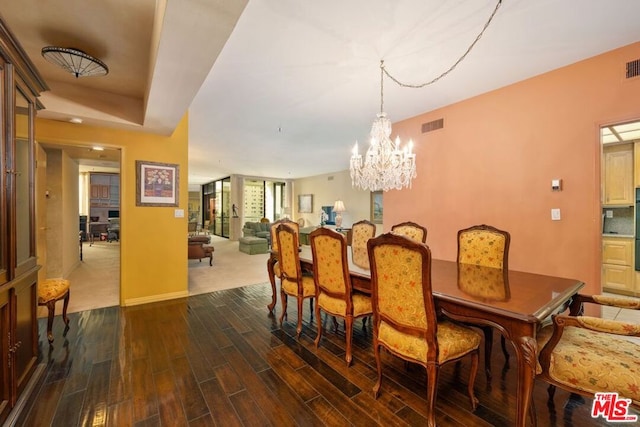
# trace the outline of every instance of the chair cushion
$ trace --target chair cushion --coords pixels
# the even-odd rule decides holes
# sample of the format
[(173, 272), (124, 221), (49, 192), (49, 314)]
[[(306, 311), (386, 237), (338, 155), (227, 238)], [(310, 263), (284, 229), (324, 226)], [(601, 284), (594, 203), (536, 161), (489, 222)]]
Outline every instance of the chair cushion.
[[(437, 338), (439, 351), (438, 358), (438, 363), (442, 364), (446, 361), (460, 357), (478, 348), (481, 341), (482, 337), (479, 333), (469, 328), (445, 320), (438, 322)], [(397, 331), (385, 322), (381, 320), (378, 335), (378, 340), (396, 352), (406, 357), (426, 363), (428, 346), (425, 339)]]
[(38, 284), (38, 304), (44, 304), (50, 301), (58, 299), (65, 295), (68, 290), (70, 285), (69, 280), (63, 279), (47, 279)]
[[(310, 297), (315, 295), (315, 283), (313, 277), (309, 276), (302, 276), (303, 294), (304, 297)], [(298, 291), (297, 282), (292, 281), (288, 280), (282, 280), (282, 288), (287, 295), (298, 296)]]
[(549, 373), (551, 378), (571, 388), (576, 388), (589, 393), (612, 391), (618, 392), (621, 397), (632, 399), (636, 405), (640, 404), (640, 344), (632, 342), (627, 339), (586, 329), (574, 327), (565, 327), (561, 339), (552, 352)]
[(211, 236), (202, 235), (198, 235), (200, 236), (192, 236), (188, 238), (188, 242), (191, 243), (202, 243), (206, 244), (210, 243), (211, 238), (209, 237)]
[[(335, 315), (346, 317), (346, 301), (339, 298), (334, 298), (322, 292), (321, 291), (317, 302), (318, 306), (326, 312)], [(352, 295), (353, 307), (353, 316), (358, 317), (363, 315), (372, 314), (372, 306), (370, 297), (362, 294), (355, 293)]]

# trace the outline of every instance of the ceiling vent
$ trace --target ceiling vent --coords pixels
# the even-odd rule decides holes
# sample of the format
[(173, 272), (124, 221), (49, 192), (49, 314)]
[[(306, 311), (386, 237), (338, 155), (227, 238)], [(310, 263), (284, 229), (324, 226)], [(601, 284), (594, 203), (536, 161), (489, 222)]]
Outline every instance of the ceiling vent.
[(430, 122), (424, 123), (422, 125), (422, 133), (425, 133), (440, 129), (444, 127), (444, 119), (442, 118)]
[(636, 77), (640, 75), (640, 59), (638, 59), (633, 61), (627, 62), (626, 67), (626, 78), (631, 78)]

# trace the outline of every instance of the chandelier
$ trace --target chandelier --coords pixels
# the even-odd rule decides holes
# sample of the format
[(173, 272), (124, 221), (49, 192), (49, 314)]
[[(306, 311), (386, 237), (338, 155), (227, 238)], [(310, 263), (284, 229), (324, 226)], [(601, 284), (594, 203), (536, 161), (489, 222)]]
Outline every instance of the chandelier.
[(354, 147), (350, 161), (350, 173), (353, 187), (359, 187), (364, 190), (375, 191), (395, 189), (399, 190), (405, 187), (411, 188), (411, 182), (416, 176), (416, 155), (412, 152), (413, 144), (411, 140), (403, 149), (398, 136), (393, 143), (390, 137), (392, 126), (383, 109), (383, 84), (385, 75), (401, 87), (420, 88), (435, 83), (455, 69), (466, 57), (480, 39), (491, 22), (501, 5), (502, 0), (497, 0), (496, 6), (480, 32), (462, 55), (445, 71), (428, 82), (420, 84), (404, 84), (394, 77), (385, 69), (383, 59), (380, 64), (381, 75), (380, 90), (380, 112), (373, 123), (370, 134), (370, 144), (364, 157), (359, 154), (357, 141)]
[(370, 134), (370, 145), (364, 157), (359, 154), (357, 141), (354, 147), (350, 162), (350, 173), (353, 187), (357, 186), (364, 190), (374, 191), (394, 189), (410, 188), (412, 179), (416, 177), (415, 155), (412, 151), (412, 141), (401, 150), (399, 137), (396, 137), (395, 144), (390, 138), (392, 126), (383, 109), (383, 99), (384, 61), (381, 61), (380, 67), (381, 71), (381, 99), (380, 112), (373, 123)]
[(78, 49), (52, 46), (43, 47), (41, 53), (46, 60), (61, 67), (72, 74), (77, 78), (87, 76), (102, 76), (108, 74), (109, 70), (106, 64), (100, 60)]

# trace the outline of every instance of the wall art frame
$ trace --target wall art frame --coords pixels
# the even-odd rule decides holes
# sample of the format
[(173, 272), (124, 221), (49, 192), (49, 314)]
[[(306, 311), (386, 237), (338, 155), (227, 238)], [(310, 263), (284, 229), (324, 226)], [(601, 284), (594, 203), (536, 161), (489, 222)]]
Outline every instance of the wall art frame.
[(179, 204), (179, 165), (175, 164), (136, 160), (136, 206), (156, 206), (177, 207)]
[(311, 194), (300, 194), (302, 195), (298, 195), (298, 213), (312, 213), (313, 211), (313, 195)]
[(370, 193), (370, 221), (376, 224), (383, 224), (383, 191), (375, 191)]

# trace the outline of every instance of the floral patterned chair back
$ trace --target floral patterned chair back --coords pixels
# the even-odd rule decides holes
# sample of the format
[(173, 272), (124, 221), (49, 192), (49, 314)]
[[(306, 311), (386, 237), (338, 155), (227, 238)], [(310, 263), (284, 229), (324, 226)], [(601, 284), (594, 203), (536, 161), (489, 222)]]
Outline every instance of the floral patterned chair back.
[(313, 275), (316, 287), (316, 315), (318, 331), (315, 343), (318, 347), (323, 331), (322, 318), (320, 314), (320, 309), (328, 314), (345, 319), (346, 346), (347, 345), (345, 360), (349, 366), (352, 359), (351, 342), (353, 322), (356, 318), (372, 315), (371, 300), (369, 296), (362, 294), (353, 294), (352, 289), (347, 254), (347, 248), (346, 237), (342, 234), (331, 229), (322, 227), (313, 231), (310, 235), (310, 241), (313, 258)]
[(298, 338), (302, 330), (302, 307), (304, 299), (315, 297), (315, 284), (312, 276), (303, 275), (300, 263), (299, 254), (299, 247), (298, 232), (287, 224), (280, 223), (276, 229), (276, 234), (278, 245), (278, 262), (280, 270), (281, 287), (282, 313), (280, 319), (281, 326), (287, 311), (287, 296), (292, 296), (296, 298), (298, 311), (298, 318), (296, 331)]
[(382, 366), (379, 347), (383, 347), (390, 353), (405, 360), (420, 364), (427, 369), (427, 403), (428, 425), (435, 425), (435, 405), (439, 365), (470, 355), (472, 362), (468, 386), (468, 394), (474, 410), (477, 403), (473, 389), (478, 364), (481, 335), (472, 329), (444, 319), (438, 321), (431, 285), (431, 254), (428, 246), (416, 240), (393, 233), (387, 233), (368, 241), (368, 251), (370, 259), (372, 283), (372, 305), (374, 317), (374, 351), (379, 379), (374, 387), (374, 395), (378, 397), (382, 378)]
[(271, 240), (271, 246), (273, 251), (276, 252), (278, 251), (278, 245), (277, 241), (276, 232), (277, 227), (281, 224), (285, 224), (291, 228), (297, 233), (299, 232), (299, 227), (298, 223), (290, 220), (286, 218), (274, 222), (271, 226), (270, 230)]
[(369, 269), (369, 259), (367, 251), (367, 241), (375, 236), (376, 226), (371, 222), (366, 220), (362, 220), (353, 224), (351, 232), (352, 234), (352, 240), (351, 244), (352, 250), (352, 259), (355, 264), (362, 268)]
[(409, 222), (403, 222), (392, 226), (391, 231), (396, 234), (402, 235), (423, 243), (427, 242), (426, 241), (427, 235), (427, 228), (420, 225), (416, 223), (408, 221)]
[(458, 248), (457, 259), (459, 263), (470, 264), (496, 268), (508, 270), (508, 256), (510, 240), (510, 234), (507, 232), (488, 225), (483, 224), (464, 229), (458, 231)]

